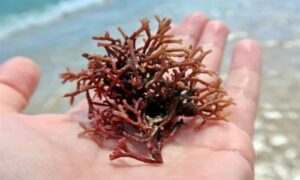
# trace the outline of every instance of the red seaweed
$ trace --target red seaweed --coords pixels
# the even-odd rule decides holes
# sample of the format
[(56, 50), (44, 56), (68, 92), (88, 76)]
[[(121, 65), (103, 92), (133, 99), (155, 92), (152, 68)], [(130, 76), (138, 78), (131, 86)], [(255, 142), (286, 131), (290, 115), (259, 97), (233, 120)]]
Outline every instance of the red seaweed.
[[(186, 117), (200, 116), (199, 121), (198, 129), (208, 120), (226, 120), (223, 110), (234, 102), (221, 87), (221, 80), (216, 73), (206, 68), (203, 63), (204, 59), (212, 50), (205, 51), (200, 47), (196, 48), (192, 46), (187, 47), (180, 45), (182, 41), (167, 32), (171, 29), (171, 19), (163, 18), (156, 17), (158, 27), (156, 32), (152, 33), (149, 26), (149, 20), (141, 19), (141, 26), (132, 35), (127, 35), (122, 29), (118, 28), (123, 38), (112, 38), (108, 31), (102, 36), (92, 37), (98, 42), (98, 46), (104, 48), (106, 55), (83, 53), (83, 57), (88, 60), (88, 67), (75, 74), (69, 69), (60, 75), (64, 82), (76, 81), (76, 91), (64, 95), (69, 98), (72, 105), (76, 95), (85, 93), (88, 106), (88, 123), (79, 123), (83, 130), (79, 137), (86, 136), (98, 142), (109, 140), (117, 140), (110, 156), (111, 161), (123, 157), (129, 157), (147, 163), (163, 163), (162, 149), (167, 140), (174, 135), (187, 121)], [(145, 147), (146, 152), (141, 152), (129, 146), (130, 143)]]

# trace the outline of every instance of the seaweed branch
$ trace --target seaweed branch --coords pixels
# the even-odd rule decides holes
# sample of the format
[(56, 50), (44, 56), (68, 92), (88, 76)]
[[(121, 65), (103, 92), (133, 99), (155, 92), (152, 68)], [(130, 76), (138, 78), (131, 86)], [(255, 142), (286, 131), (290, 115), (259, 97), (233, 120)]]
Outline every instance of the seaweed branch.
[[(197, 48), (192, 47), (184, 48), (180, 45), (182, 41), (169, 34), (171, 19), (156, 17), (158, 28), (156, 33), (151, 33), (148, 19), (141, 19), (141, 27), (131, 35), (127, 35), (119, 26), (118, 30), (123, 35), (121, 39), (111, 37), (107, 31), (103, 36), (94, 36), (94, 40), (98, 41), (97, 45), (106, 51), (105, 55), (84, 53), (82, 56), (88, 60), (87, 68), (77, 73), (73, 73), (69, 69), (60, 75), (64, 83), (76, 81), (76, 90), (64, 96), (69, 98), (72, 105), (75, 97), (81, 93), (85, 93), (89, 107), (88, 116), (90, 122), (80, 124), (84, 131), (79, 136), (88, 136), (98, 142), (109, 139), (114, 139), (118, 140), (110, 157), (111, 161), (123, 157), (129, 157), (147, 163), (163, 163), (161, 151), (167, 139), (175, 134), (185, 122), (181, 117), (201, 116), (202, 120), (196, 128), (200, 128), (203, 123), (208, 120), (226, 120), (226, 116), (221, 112), (234, 102), (221, 87), (221, 80), (216, 73), (205, 68), (203, 62), (205, 58), (212, 50), (204, 51), (201, 47)], [(127, 146), (131, 141), (139, 144), (147, 149), (147, 153), (136, 151)], [(142, 38), (144, 43), (139, 46), (135, 43)], [(210, 80), (201, 79), (202, 75), (210, 76)], [(177, 44), (177, 48), (174, 48), (173, 44)]]

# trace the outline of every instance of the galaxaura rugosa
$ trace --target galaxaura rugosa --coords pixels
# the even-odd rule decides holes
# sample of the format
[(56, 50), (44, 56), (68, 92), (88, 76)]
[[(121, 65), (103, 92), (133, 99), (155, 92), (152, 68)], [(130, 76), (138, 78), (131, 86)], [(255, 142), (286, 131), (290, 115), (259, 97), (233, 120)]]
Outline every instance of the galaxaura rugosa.
[[(122, 35), (121, 39), (111, 37), (107, 31), (103, 36), (92, 37), (98, 42), (98, 46), (105, 49), (106, 55), (94, 54), (82, 54), (88, 61), (88, 67), (77, 73), (73, 73), (68, 68), (66, 73), (60, 75), (64, 83), (68, 81), (76, 81), (77, 87), (75, 91), (64, 96), (69, 97), (72, 105), (75, 96), (81, 93), (85, 93), (88, 104), (88, 116), (89, 122), (79, 124), (84, 130), (79, 136), (87, 136), (98, 142), (111, 139), (118, 140), (110, 156), (111, 160), (123, 157), (130, 157), (148, 163), (163, 163), (161, 151), (165, 142), (179, 130), (186, 121), (185, 117), (199, 116), (199, 127), (208, 120), (226, 120), (222, 110), (234, 102), (221, 87), (221, 80), (216, 73), (205, 68), (203, 60), (211, 51), (205, 51), (200, 47), (196, 48), (192, 46), (187, 48), (180, 45), (182, 40), (177, 39), (168, 33), (171, 23), (170, 19), (156, 17), (158, 27), (156, 32), (152, 33), (147, 19), (141, 20), (141, 27), (132, 34), (128, 36), (121, 28), (117, 28)], [(131, 142), (142, 145), (148, 151), (143, 153), (129, 148), (127, 144)]]

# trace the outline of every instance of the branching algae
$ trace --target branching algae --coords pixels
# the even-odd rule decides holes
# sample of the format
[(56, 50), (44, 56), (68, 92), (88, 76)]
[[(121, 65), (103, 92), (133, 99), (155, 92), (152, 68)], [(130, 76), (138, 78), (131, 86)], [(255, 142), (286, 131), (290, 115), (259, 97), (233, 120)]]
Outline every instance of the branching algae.
[[(198, 128), (208, 120), (227, 120), (222, 111), (234, 102), (221, 87), (221, 80), (216, 73), (207, 69), (203, 63), (204, 59), (211, 51), (204, 51), (201, 47), (197, 48), (191, 46), (187, 48), (180, 45), (182, 41), (169, 34), (171, 19), (156, 17), (158, 27), (156, 32), (152, 33), (147, 19), (141, 20), (141, 26), (131, 35), (126, 34), (121, 28), (117, 28), (122, 35), (122, 39), (114, 38), (107, 32), (102, 36), (92, 37), (98, 42), (98, 46), (105, 49), (106, 54), (82, 54), (88, 61), (88, 67), (75, 74), (67, 68), (67, 72), (60, 75), (64, 83), (68, 81), (78, 83), (75, 91), (64, 95), (69, 98), (72, 105), (75, 96), (85, 92), (88, 108), (88, 123), (79, 123), (83, 130), (80, 136), (87, 136), (96, 141), (116, 140), (116, 144), (110, 156), (111, 160), (123, 157), (129, 157), (147, 163), (163, 163), (161, 151), (166, 141), (178, 131), (187, 121), (185, 117), (193, 117), (198, 116), (199, 124)], [(132, 142), (145, 148), (147, 153), (136, 151), (127, 145)]]

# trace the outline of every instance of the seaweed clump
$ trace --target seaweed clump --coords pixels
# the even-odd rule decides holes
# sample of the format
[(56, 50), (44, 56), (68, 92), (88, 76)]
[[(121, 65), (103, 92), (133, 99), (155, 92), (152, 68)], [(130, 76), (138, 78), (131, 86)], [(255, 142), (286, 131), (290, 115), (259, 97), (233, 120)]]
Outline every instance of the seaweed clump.
[[(205, 51), (201, 48), (179, 46), (183, 40), (176, 39), (168, 33), (171, 23), (170, 19), (156, 17), (158, 27), (156, 33), (151, 33), (148, 19), (142, 19), (140, 28), (132, 34), (128, 36), (121, 28), (117, 28), (122, 35), (121, 39), (111, 37), (107, 31), (103, 36), (92, 37), (98, 42), (98, 46), (105, 49), (106, 55), (84, 53), (82, 56), (88, 60), (88, 67), (75, 74), (67, 68), (67, 72), (60, 75), (64, 83), (68, 81), (77, 81), (77, 87), (75, 91), (64, 95), (69, 98), (72, 105), (75, 96), (81, 93), (85, 93), (88, 106), (88, 123), (79, 123), (84, 130), (79, 136), (87, 136), (98, 142), (111, 139), (118, 140), (110, 156), (111, 160), (123, 157), (128, 157), (148, 163), (163, 163), (161, 151), (164, 145), (169, 138), (175, 134), (186, 121), (185, 117), (200, 116), (198, 128), (207, 120), (227, 120), (222, 114), (222, 110), (234, 102), (221, 87), (221, 80), (216, 73), (205, 68), (203, 60), (211, 51)], [(142, 152), (128, 146), (129, 143), (144, 147), (147, 151)]]

